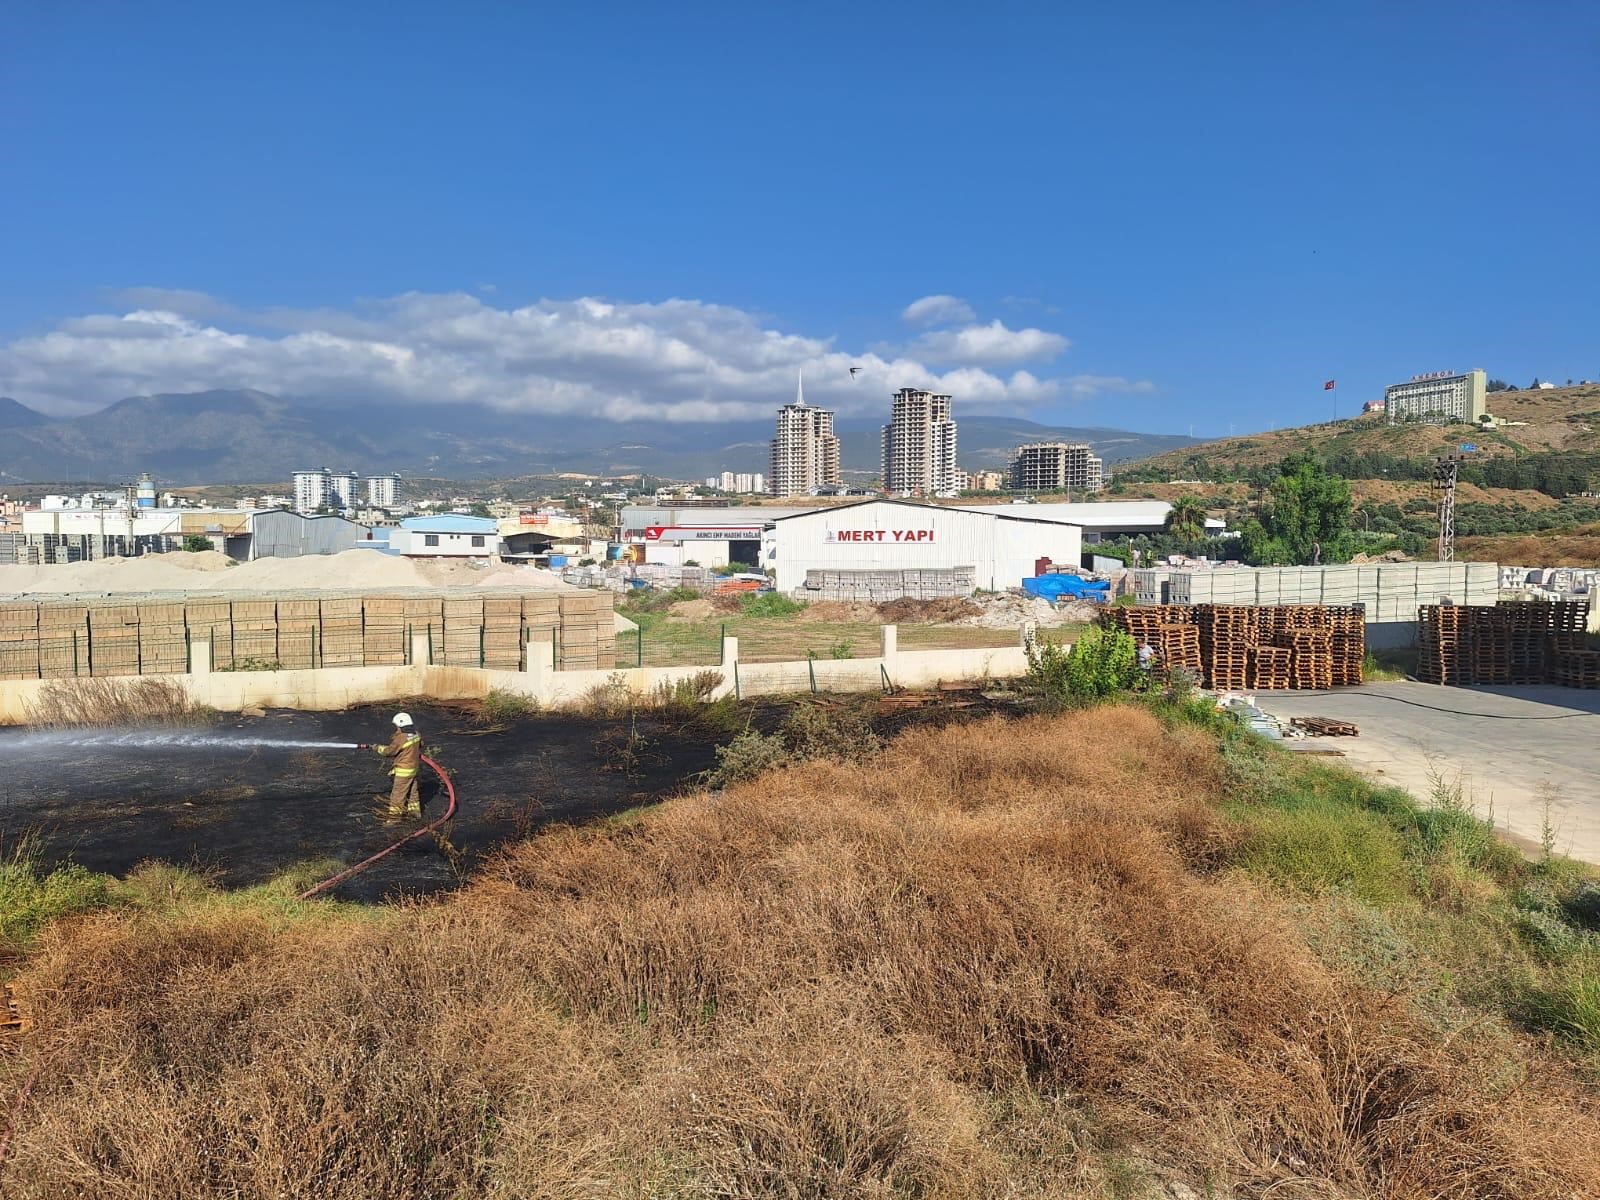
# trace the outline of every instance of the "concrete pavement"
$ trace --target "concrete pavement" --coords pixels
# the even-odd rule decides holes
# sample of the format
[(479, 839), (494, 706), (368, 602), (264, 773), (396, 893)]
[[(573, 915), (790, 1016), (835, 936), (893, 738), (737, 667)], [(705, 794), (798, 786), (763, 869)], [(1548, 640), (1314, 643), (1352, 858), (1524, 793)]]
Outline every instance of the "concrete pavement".
[(1545, 686), (1477, 688), (1442, 687), (1408, 681), (1370, 684), (1327, 692), (1267, 692), (1256, 694), (1258, 707), (1285, 720), (1293, 716), (1320, 715), (1352, 721), (1361, 729), (1359, 737), (1328, 739), (1327, 745), (1344, 751), (1348, 762), (1377, 780), (1404, 787), (1426, 803), (1435, 773), (1450, 781), (1459, 777), (1477, 813), (1487, 817), (1491, 807), (1496, 826), (1538, 845), (1548, 797), (1558, 852), (1600, 864), (1600, 692)]

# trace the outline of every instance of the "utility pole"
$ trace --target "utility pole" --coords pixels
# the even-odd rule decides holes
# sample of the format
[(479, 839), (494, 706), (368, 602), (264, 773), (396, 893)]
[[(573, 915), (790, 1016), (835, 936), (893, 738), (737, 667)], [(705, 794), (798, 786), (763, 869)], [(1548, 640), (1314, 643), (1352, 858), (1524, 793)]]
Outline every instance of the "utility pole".
[(1439, 493), (1438, 508), (1439, 527), (1437, 557), (1438, 562), (1454, 562), (1455, 512), (1455, 492), (1461, 455), (1445, 455), (1436, 459), (1433, 482), (1433, 487)]

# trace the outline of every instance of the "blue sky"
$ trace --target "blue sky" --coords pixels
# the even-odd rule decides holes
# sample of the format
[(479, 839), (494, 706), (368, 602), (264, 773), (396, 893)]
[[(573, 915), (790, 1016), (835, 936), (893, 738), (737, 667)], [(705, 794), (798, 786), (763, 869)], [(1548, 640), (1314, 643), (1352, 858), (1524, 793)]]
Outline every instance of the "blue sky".
[(805, 366), (808, 397), (866, 415), (902, 384), (948, 387), (966, 410), (1174, 432), (1222, 433), (1325, 418), (1324, 378), (1337, 377), (1346, 411), (1411, 373), (1480, 366), (1507, 379), (1599, 377), (1600, 7), (1593, 4), (840, 5), (186, 4), (13, 0), (0, 7), (0, 392), (52, 411), (81, 411), (133, 392), (248, 385), (316, 401), (445, 399), (580, 416), (716, 420), (767, 412)]

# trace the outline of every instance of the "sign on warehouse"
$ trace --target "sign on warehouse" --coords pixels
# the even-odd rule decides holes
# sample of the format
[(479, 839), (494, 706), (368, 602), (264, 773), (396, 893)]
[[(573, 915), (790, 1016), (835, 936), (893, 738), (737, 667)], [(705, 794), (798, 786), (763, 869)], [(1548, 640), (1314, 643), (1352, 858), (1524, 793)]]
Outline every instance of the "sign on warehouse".
[(934, 529), (850, 529), (834, 530), (830, 529), (825, 532), (825, 542), (932, 542), (934, 538)]

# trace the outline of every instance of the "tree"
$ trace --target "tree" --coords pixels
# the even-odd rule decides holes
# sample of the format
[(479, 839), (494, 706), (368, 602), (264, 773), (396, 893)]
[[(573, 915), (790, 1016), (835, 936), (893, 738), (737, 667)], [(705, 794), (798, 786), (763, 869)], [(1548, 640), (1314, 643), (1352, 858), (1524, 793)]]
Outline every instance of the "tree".
[(1255, 565), (1287, 565), (1338, 561), (1349, 554), (1351, 502), (1348, 480), (1330, 473), (1319, 459), (1308, 452), (1291, 455), (1280, 462), (1278, 476), (1268, 487), (1259, 519), (1248, 523), (1243, 531), (1246, 557)]
[(186, 552), (203, 552), (213, 550), (213, 545), (210, 539), (202, 535), (190, 534), (184, 536), (182, 540), (182, 549)]
[(1206, 508), (1197, 496), (1190, 495), (1180, 495), (1172, 501), (1165, 523), (1165, 530), (1176, 537), (1190, 541), (1197, 541), (1205, 536)]
[(1501, 379), (1489, 379), (1486, 385), (1486, 392), (1497, 392), (1514, 390), (1509, 383)]

